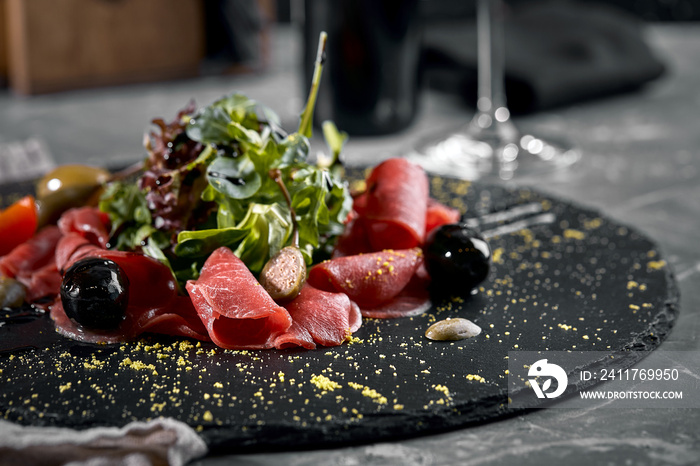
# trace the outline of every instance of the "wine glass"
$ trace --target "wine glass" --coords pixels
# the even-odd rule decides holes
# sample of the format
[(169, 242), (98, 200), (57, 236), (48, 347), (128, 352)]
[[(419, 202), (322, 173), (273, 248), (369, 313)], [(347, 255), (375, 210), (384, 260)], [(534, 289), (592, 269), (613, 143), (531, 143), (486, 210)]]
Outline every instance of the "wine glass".
[(477, 0), (477, 48), (478, 96), (476, 113), (467, 125), (443, 138), (418, 147), (408, 158), (421, 165), (429, 172), (472, 180), (490, 178), (510, 179), (516, 174), (524, 176), (540, 174), (572, 165), (580, 158), (580, 152), (568, 143), (520, 131), (512, 121), (505, 94), (505, 63), (503, 28), (503, 0)]

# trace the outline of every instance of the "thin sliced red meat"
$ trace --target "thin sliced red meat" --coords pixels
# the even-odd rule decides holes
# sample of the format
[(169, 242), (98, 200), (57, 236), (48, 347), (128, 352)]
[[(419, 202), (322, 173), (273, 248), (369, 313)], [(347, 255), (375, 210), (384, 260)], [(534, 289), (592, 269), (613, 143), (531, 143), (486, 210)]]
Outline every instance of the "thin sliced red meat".
[(96, 208), (92, 207), (81, 207), (71, 209), (63, 213), (58, 222), (58, 226), (64, 234), (73, 233), (77, 233), (84, 237), (94, 244), (106, 248), (109, 239), (110, 223), (108, 215)]
[(316, 344), (312, 335), (306, 328), (293, 322), (288, 330), (277, 337), (274, 342), (274, 347), (278, 349), (284, 349), (297, 347), (301, 347), (305, 349), (316, 349)]
[(429, 191), (428, 177), (420, 166), (401, 158), (391, 158), (375, 167), (367, 180), (367, 199), (361, 217), (365, 219), (370, 243), (374, 250), (391, 249), (405, 249), (419, 246), (424, 242), (426, 214)]
[(285, 306), (293, 321), (291, 328), (275, 340), (274, 346), (279, 349), (296, 346), (300, 346), (309, 349), (315, 348), (316, 344), (324, 346), (339, 346), (355, 331), (361, 326), (361, 320), (357, 307), (344, 293), (335, 293), (320, 290), (306, 283), (296, 298)]
[(17, 278), (21, 281), (22, 278), (29, 278), (33, 272), (53, 263), (55, 247), (62, 235), (61, 231), (55, 226), (47, 226), (41, 230), (32, 238), (26, 242), (17, 246), (8, 254), (0, 258), (0, 274), (10, 278)]
[(90, 242), (89, 240), (77, 233), (71, 232), (63, 236), (57, 244), (55, 254), (55, 264), (59, 272), (63, 273), (74, 263), (94, 251), (104, 249)]
[(429, 309), (431, 304), (428, 288), (428, 280), (420, 275), (420, 268), (406, 287), (394, 298), (387, 302), (371, 308), (362, 308), (362, 316), (368, 318), (387, 319), (420, 315)]
[[(332, 256), (334, 258), (376, 251), (370, 243), (368, 231), (364, 223), (365, 219), (357, 211), (353, 210), (350, 215), (346, 228), (342, 235), (338, 237)], [(425, 226), (425, 236), (435, 228), (439, 226), (458, 222), (461, 216), (458, 210), (445, 205), (434, 199), (429, 198), (427, 206)]]
[(460, 217), (460, 212), (428, 196), (428, 178), (421, 168), (402, 159), (389, 159), (375, 168), (367, 179), (367, 190), (354, 196), (353, 209), (349, 216), (345, 232), (339, 237), (333, 252), (333, 258), (388, 249), (403, 249), (423, 245), (428, 232), (440, 225), (457, 222)]
[(442, 225), (455, 223), (459, 221), (461, 216), (459, 210), (447, 206), (432, 198), (428, 198), (426, 217), (425, 237), (435, 228)]
[[(94, 244), (103, 248), (108, 240), (108, 217), (96, 209), (87, 207), (68, 210), (60, 219), (57, 226), (47, 226), (26, 242), (18, 246), (11, 252), (0, 259), (0, 274), (16, 279), (27, 288), (27, 301), (31, 303), (57, 296), (60, 290), (61, 280), (61, 269), (78, 248)], [(95, 249), (95, 245), (88, 249)]]
[(213, 252), (204, 264), (199, 278), (195, 281), (188, 281), (186, 286), (198, 315), (204, 323), (212, 341), (221, 347), (232, 349), (263, 349), (272, 347), (276, 338), (290, 328), (292, 320), (287, 310), (276, 304), (255, 278), (243, 262), (227, 248), (223, 247)]
[(54, 301), (60, 290), (62, 280), (62, 276), (56, 268), (55, 264), (48, 264), (32, 273), (26, 285), (26, 301), (30, 303), (38, 303), (36, 302), (47, 300), (47, 304)]
[(51, 308), (50, 314), (59, 333), (76, 340), (97, 343), (112, 343), (130, 340), (143, 333), (159, 333), (205, 340), (209, 340), (207, 331), (188, 299), (178, 296), (176, 284), (169, 268), (154, 259), (139, 253), (108, 250), (102, 249), (90, 243), (83, 243), (82, 247), (74, 248), (75, 253), (67, 258), (65, 268), (80, 259), (90, 257), (109, 259), (117, 263), (129, 279), (129, 300), (125, 319), (117, 330), (105, 332), (83, 328), (68, 318), (59, 299)]
[[(126, 312), (126, 317), (118, 329), (111, 331), (95, 331), (82, 327), (67, 317), (60, 299), (51, 307), (50, 314), (57, 330), (60, 334), (77, 341), (108, 344), (132, 340), (144, 333), (156, 333), (191, 338), (204, 341), (210, 341), (207, 332), (201, 321), (191, 319), (187, 310), (183, 310), (183, 303), (178, 299), (158, 308), (146, 308), (135, 306), (129, 306)], [(188, 298), (183, 298), (189, 302)]]
[(368, 195), (367, 190), (358, 194), (353, 197), (353, 210), (358, 215), (362, 216), (366, 213), (368, 199)]
[(351, 216), (342, 235), (338, 237), (337, 241), (332, 254), (333, 258), (348, 256), (374, 251), (369, 242), (367, 232), (362, 219), (355, 214)]
[(139, 317), (137, 325), (141, 333), (153, 333), (187, 337), (199, 340), (210, 341), (206, 328), (199, 317), (189, 297), (185, 296), (176, 296), (167, 307), (156, 308), (152, 308), (147, 312), (142, 313)]
[(342, 257), (322, 262), (311, 269), (308, 276), (308, 282), (315, 287), (326, 291), (343, 292), (362, 309), (375, 307), (388, 302), (399, 294), (407, 285), (423, 262), (423, 255), (420, 247), (402, 250), (387, 250), (379, 252)]

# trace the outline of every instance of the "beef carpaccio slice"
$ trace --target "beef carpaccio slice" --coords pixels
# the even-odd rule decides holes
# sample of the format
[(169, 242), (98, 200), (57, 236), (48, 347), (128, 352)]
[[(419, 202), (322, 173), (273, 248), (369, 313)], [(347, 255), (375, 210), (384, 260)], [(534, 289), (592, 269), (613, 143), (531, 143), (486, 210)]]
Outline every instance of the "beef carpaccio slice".
[(293, 321), (292, 326), (275, 340), (274, 346), (279, 349), (298, 346), (313, 350), (317, 345), (328, 346), (339, 346), (362, 325), (362, 317), (356, 304), (351, 301), (346, 294), (320, 290), (306, 283), (297, 297), (285, 305)]
[(61, 267), (68, 259), (73, 252), (73, 246), (61, 247), (68, 237), (77, 245), (94, 245), (105, 248), (109, 237), (109, 220), (105, 214), (94, 208), (84, 207), (69, 210), (63, 214), (57, 226), (48, 226), (39, 231), (32, 239), (18, 246), (8, 254), (0, 259), (0, 274), (20, 281), (27, 289), (27, 302), (34, 303), (55, 297), (60, 291), (61, 279)]
[[(170, 270), (164, 265), (154, 259), (139, 253), (102, 249), (88, 242), (77, 248), (76, 257), (70, 257), (67, 263), (72, 264), (77, 260), (89, 257), (108, 259), (118, 264), (129, 279), (129, 299), (125, 319), (115, 331), (99, 331), (87, 329), (73, 322), (65, 313), (60, 298), (51, 306), (50, 314), (59, 333), (75, 340), (96, 343), (114, 343), (130, 340), (144, 333), (158, 333), (192, 338), (205, 341), (209, 340), (207, 331), (197, 314), (190, 300), (177, 295), (177, 286)], [(78, 242), (70, 241), (65, 243), (73, 247)]]
[(59, 228), (55, 226), (50, 226), (44, 228), (28, 241), (15, 247), (11, 252), (4, 256), (0, 257), (0, 275), (15, 279), (24, 285), (27, 290), (27, 301), (32, 302), (47, 297), (55, 296), (58, 292), (60, 287), (60, 276), (55, 266), (54, 257), (54, 252), (62, 234)]
[(429, 188), (427, 175), (421, 167), (401, 158), (393, 158), (385, 161), (375, 167), (367, 179), (366, 199), (362, 201), (363, 205), (359, 214), (364, 221), (369, 235), (369, 241), (375, 251), (386, 249), (406, 249), (422, 245), (424, 239)]
[(186, 287), (195, 308), (205, 326), (212, 341), (222, 348), (231, 349), (265, 349), (273, 347), (276, 338), (288, 330), (292, 324), (292, 320), (287, 310), (276, 303), (259, 283), (246, 266), (229, 248), (221, 247), (213, 252), (204, 264), (199, 279), (188, 281)]
[(426, 214), (425, 234), (425, 238), (427, 238), (428, 234), (434, 229), (442, 225), (456, 223), (460, 220), (461, 216), (460, 212), (457, 209), (447, 206), (432, 198), (428, 198)]
[(106, 249), (109, 239), (110, 223), (108, 215), (98, 209), (90, 207), (82, 207), (68, 210), (61, 216), (58, 222), (58, 226), (64, 234), (72, 233), (76, 233), (85, 238), (91, 243)]
[(420, 273), (416, 273), (409, 282), (396, 297), (384, 303), (371, 307), (364, 307), (361, 311), (363, 317), (381, 319), (390, 319), (404, 317), (409, 317), (419, 315), (427, 311), (431, 307), (430, 295), (428, 288), (428, 280), (420, 275)]
[[(418, 277), (424, 257), (420, 247), (402, 250), (392, 250), (342, 257), (325, 261), (315, 266), (309, 271), (308, 282), (319, 289), (345, 293), (351, 300), (359, 305), (364, 317), (368, 315), (364, 312), (374, 309), (392, 309), (392, 313), (383, 311), (374, 314), (378, 316), (384, 314), (388, 317), (398, 317), (402, 315), (414, 315), (425, 310), (425, 299), (414, 303), (414, 307), (399, 306), (397, 301), (405, 291), (409, 284), (417, 290), (413, 294), (418, 294), (418, 289), (426, 289), (426, 282)], [(394, 312), (401, 308), (403, 312)]]

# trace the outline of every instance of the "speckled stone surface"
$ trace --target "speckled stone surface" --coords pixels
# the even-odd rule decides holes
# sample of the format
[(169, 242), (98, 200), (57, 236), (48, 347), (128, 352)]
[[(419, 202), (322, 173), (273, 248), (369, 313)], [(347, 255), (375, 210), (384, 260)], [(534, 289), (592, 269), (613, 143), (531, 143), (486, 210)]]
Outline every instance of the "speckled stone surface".
[[(668, 74), (638, 92), (520, 118), (515, 121), (521, 128), (544, 131), (570, 138), (582, 149), (583, 159), (572, 169), (528, 179), (514, 179), (516, 185), (537, 186), (537, 190), (557, 198), (570, 199), (653, 239), (675, 276), (679, 287), (681, 314), (659, 350), (700, 351), (700, 289), (697, 285), (700, 274), (700, 136), (697, 117), (700, 107), (700, 26), (695, 24), (651, 25), (647, 31), (650, 44), (668, 66)], [(695, 464), (700, 455), (700, 412), (696, 409), (618, 409), (613, 402), (584, 409), (545, 409), (447, 433), (338, 448), (214, 456), (195, 462), (202, 465), (333, 464), (396, 465), (447, 464), (483, 465), (597, 464)], [(295, 127), (303, 93), (298, 81), (297, 46), (289, 30), (278, 30), (270, 73), (260, 76), (204, 78), (200, 80), (85, 91), (23, 99), (0, 93), (0, 141), (13, 141), (41, 135), (58, 163), (83, 162), (118, 164), (141, 157), (140, 139), (152, 117), (172, 115), (192, 97), (203, 104), (233, 90), (241, 90), (278, 110), (287, 127)], [(423, 98), (421, 114), (413, 127), (402, 133), (378, 139), (352, 139), (347, 146), (348, 162), (362, 166), (404, 152), (418, 142), (469, 120), (472, 112), (448, 97), (430, 93)]]

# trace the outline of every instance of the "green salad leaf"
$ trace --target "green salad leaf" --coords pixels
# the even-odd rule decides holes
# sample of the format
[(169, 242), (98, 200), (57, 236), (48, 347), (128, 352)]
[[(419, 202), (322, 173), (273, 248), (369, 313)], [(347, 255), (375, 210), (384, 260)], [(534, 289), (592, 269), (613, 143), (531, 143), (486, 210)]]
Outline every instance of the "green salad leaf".
[[(176, 255), (196, 258), (208, 255), (219, 246), (228, 246), (257, 274), (269, 258), (290, 242), (292, 231), (291, 213), (279, 187), (270, 176), (270, 170), (279, 169), (290, 194), (299, 229), (300, 248), (308, 264), (312, 263), (315, 251), (333, 241), (343, 230), (352, 202), (345, 182), (326, 168), (309, 163), (310, 144), (307, 137), (298, 132), (287, 135), (281, 134), (279, 129), (269, 125), (269, 121), (276, 121), (270, 110), (260, 111), (262, 107), (239, 95), (219, 100), (193, 117), (187, 131), (189, 137), (216, 148), (218, 155), (209, 163), (206, 173), (209, 184), (201, 196), (204, 201), (216, 203), (216, 228), (179, 232), (174, 251)], [(227, 131), (203, 131), (210, 125)], [(220, 149), (225, 145), (233, 146), (236, 151)], [(226, 113), (228, 122), (221, 116)]]
[(152, 217), (144, 194), (136, 185), (119, 182), (109, 183), (100, 199), (99, 208), (108, 214), (111, 220), (112, 229), (111, 233), (112, 237), (117, 239), (116, 243), (111, 245), (119, 249), (135, 249), (152, 234), (157, 231), (152, 224)]
[[(347, 136), (334, 127), (323, 130), (332, 152), (330, 164), (321, 156), (316, 163), (309, 162), (311, 124), (322, 64), (319, 60), (314, 75), (315, 79), (297, 131), (289, 134), (282, 130), (279, 117), (269, 108), (241, 94), (226, 96), (199, 110), (192, 105), (179, 113), (176, 120), (167, 125), (162, 119), (153, 120), (160, 128), (160, 134), (151, 133), (146, 145), (149, 154), (144, 171), (136, 182), (115, 182), (109, 185), (100, 202), (100, 207), (112, 220), (112, 243), (120, 249), (138, 250), (168, 265), (182, 287), (184, 281), (197, 277), (206, 258), (219, 247), (228, 247), (255, 273), (259, 273), (270, 257), (292, 242), (295, 219), (300, 249), (308, 265), (331, 250), (338, 235), (342, 233), (353, 202), (347, 186), (338, 169), (338, 157)], [(272, 173), (279, 173), (291, 199), (289, 205), (279, 185), (273, 178)]]

